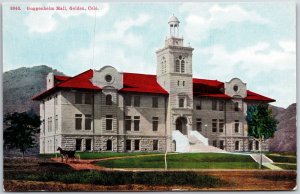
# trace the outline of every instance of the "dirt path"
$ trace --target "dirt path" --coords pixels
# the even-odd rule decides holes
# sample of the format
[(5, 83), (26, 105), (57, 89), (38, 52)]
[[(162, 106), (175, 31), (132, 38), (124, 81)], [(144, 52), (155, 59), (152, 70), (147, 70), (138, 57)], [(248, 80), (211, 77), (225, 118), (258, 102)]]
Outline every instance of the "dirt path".
[(189, 185), (183, 186), (173, 185), (169, 186), (163, 185), (139, 185), (135, 184), (125, 185), (117, 185), (111, 186), (87, 184), (66, 184), (59, 182), (47, 182), (33, 181), (11, 180), (5, 180), (4, 183), (5, 191), (42, 191), (40, 190), (49, 191), (195, 191), (199, 190), (222, 191), (230, 191), (228, 190), (237, 191), (264, 191), (274, 191), (293, 190), (296, 185), (296, 171), (272, 171), (268, 170), (254, 171), (207, 171), (203, 170), (202, 172), (196, 172), (198, 173), (205, 174), (216, 177), (229, 183), (229, 184), (224, 186), (213, 188), (202, 187), (202, 188)]
[[(67, 164), (76, 170), (87, 170), (85, 169), (92, 170), (113, 170), (113, 169), (100, 166), (93, 164), (100, 161), (114, 160), (119, 159), (130, 158), (145, 157), (154, 156), (165, 155), (163, 154), (145, 154), (145, 155), (127, 156), (114, 157), (95, 159), (85, 159), (73, 160), (69, 160)], [(51, 158), (51, 160), (61, 163), (61, 158), (57, 157), (59, 158)], [(168, 155), (179, 154), (177, 153), (169, 153)], [(124, 169), (120, 169), (118, 170), (122, 170)]]

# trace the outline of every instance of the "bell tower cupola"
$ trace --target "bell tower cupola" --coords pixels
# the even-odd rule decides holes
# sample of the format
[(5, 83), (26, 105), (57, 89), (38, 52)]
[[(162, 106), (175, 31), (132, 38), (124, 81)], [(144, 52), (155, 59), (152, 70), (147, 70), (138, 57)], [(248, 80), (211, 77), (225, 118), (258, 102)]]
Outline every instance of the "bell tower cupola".
[[(184, 41), (183, 37), (180, 37), (179, 30), (180, 30), (179, 26), (180, 22), (177, 17), (173, 15), (169, 19), (168, 23), (169, 31), (169, 36), (165, 39), (165, 43), (164, 47), (156, 51), (157, 61), (157, 80), (160, 85), (169, 92), (176, 89), (176, 91), (185, 90), (187, 86), (191, 82), (192, 78), (192, 54), (193, 48), (184, 45)], [(172, 83), (176, 81), (176, 84)]]
[(179, 23), (180, 23), (178, 19), (178, 18), (173, 15), (174, 16), (170, 17), (168, 24), (169, 24), (170, 32), (170, 37), (178, 37), (179, 35)]

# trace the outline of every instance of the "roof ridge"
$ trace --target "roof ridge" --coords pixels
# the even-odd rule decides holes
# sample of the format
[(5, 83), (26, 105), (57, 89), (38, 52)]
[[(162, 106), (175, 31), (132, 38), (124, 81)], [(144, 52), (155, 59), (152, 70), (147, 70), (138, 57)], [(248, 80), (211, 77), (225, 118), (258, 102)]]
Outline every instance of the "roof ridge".
[(86, 73), (87, 73), (87, 72), (92, 70), (93, 71), (92, 69), (89, 69), (79, 74), (72, 77), (70, 77), (70, 79), (65, 80), (56, 85), (57, 86), (59, 86), (71, 80), (72, 80), (77, 77)]
[(156, 76), (158, 76), (154, 74), (150, 74), (136, 73), (126, 72), (121, 72), (123, 73), (128, 74), (132, 74), (145, 75)]

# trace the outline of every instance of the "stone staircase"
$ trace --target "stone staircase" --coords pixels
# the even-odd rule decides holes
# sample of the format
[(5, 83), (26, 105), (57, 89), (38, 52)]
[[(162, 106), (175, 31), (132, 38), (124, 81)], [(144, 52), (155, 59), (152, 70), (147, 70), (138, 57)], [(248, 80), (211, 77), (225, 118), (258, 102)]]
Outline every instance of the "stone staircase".
[[(269, 158), (263, 154), (262, 155), (262, 165), (270, 169), (275, 170), (282, 170), (282, 168), (281, 168), (272, 164), (275, 163)], [(250, 156), (252, 157), (255, 162), (260, 163), (260, 154), (251, 154)]]
[(207, 145), (206, 145), (194, 136), (190, 136), (189, 139), (189, 144), (190, 142), (189, 148), (189, 152), (195, 153), (196, 152), (207, 153), (211, 152), (218, 153), (227, 153), (226, 151), (213, 146)]
[(198, 132), (197, 131), (193, 131), (191, 132), (189, 137), (188, 137), (185, 135), (184, 135), (178, 131), (174, 130), (172, 134), (173, 138), (176, 142), (176, 152), (184, 152), (199, 153), (197, 152), (207, 153), (211, 152), (218, 153), (229, 153), (224, 150), (217, 148), (213, 146), (208, 145), (208, 140)]
[[(262, 163), (273, 163), (273, 161), (269, 158), (267, 157), (263, 154), (262, 155)], [(260, 163), (260, 154), (251, 154), (251, 157), (256, 161), (254, 162)]]

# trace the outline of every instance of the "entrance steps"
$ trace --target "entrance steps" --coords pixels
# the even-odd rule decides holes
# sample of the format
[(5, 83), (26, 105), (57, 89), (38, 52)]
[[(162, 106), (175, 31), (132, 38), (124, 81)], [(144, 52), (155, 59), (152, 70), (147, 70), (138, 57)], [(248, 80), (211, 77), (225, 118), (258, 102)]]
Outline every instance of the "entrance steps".
[(226, 151), (213, 146), (208, 145), (208, 139), (203, 136), (197, 131), (191, 131), (189, 138), (187, 135), (183, 135), (182, 133), (177, 130), (174, 130), (172, 134), (173, 140), (174, 141), (176, 142), (176, 152), (182, 152), (201, 153), (199, 152), (206, 153), (212, 152), (215, 153), (228, 153)]
[[(269, 158), (263, 154), (262, 155), (262, 163), (273, 163), (273, 161)], [(256, 161), (254, 162), (260, 163), (260, 154), (251, 154), (251, 157)]]
[(228, 153), (224, 150), (220, 149), (213, 146), (202, 145), (198, 144), (199, 145), (194, 145), (190, 146), (190, 148), (189, 152), (194, 153), (199, 153), (197, 152), (201, 153), (199, 152), (204, 153), (211, 153), (209, 152), (216, 153)]

